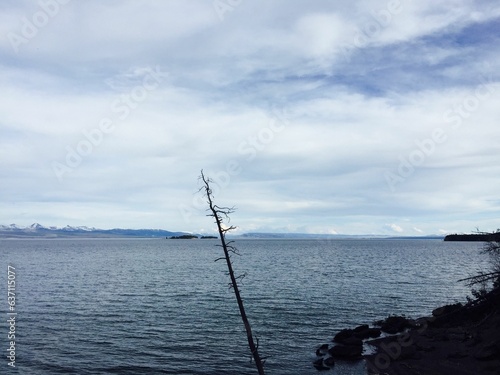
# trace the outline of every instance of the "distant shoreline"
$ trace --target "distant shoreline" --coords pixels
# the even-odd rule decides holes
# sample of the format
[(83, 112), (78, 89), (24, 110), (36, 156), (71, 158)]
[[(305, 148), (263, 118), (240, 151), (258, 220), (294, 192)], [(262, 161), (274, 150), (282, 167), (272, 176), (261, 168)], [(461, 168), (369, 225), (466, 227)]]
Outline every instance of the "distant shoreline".
[[(197, 237), (206, 238), (218, 237), (213, 234), (202, 234), (190, 232), (176, 231), (171, 231), (160, 229), (124, 229), (120, 228), (108, 229), (101, 229), (82, 226), (48, 227), (35, 223), (27, 227), (19, 226), (15, 224), (7, 225), (0, 225), (0, 238), (172, 238), (176, 238), (184, 239)], [(401, 236), (366, 234), (357, 235), (341, 234), (288, 233), (256, 232), (251, 232), (238, 235), (227, 236), (233, 239), (264, 239), (268, 240), (272, 239), (295, 240), (318, 240), (323, 241), (349, 239), (373, 239), (396, 240), (430, 239), (443, 240), (444, 235)]]

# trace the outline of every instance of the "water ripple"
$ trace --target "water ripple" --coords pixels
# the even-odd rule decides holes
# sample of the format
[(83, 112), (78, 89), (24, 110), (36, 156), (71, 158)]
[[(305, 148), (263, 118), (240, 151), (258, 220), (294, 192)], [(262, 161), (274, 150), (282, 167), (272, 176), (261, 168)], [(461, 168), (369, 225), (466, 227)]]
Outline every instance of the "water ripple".
[[(213, 242), (195, 241), (137, 240), (20, 240), (1, 242), (18, 271), (19, 288), (18, 357), (19, 373), (42, 375), (65, 374), (232, 374), (255, 374), (233, 292), (227, 286), (228, 280), (223, 262), (213, 262), (220, 254)], [(252, 327), (260, 342), (261, 353), (269, 357), (266, 364), (269, 374), (317, 374), (311, 363), (316, 345), (328, 340), (340, 329), (380, 319), (392, 313), (404, 313), (416, 316), (427, 314), (441, 303), (463, 301), (468, 292), (467, 288), (456, 281), (487, 265), (487, 260), (478, 254), (478, 244), (449, 243), (429, 240), (345, 240), (327, 241), (237, 240), (242, 257), (236, 258), (235, 267), (238, 273), (247, 273), (241, 290)], [(364, 374), (364, 364), (338, 363), (336, 374)]]

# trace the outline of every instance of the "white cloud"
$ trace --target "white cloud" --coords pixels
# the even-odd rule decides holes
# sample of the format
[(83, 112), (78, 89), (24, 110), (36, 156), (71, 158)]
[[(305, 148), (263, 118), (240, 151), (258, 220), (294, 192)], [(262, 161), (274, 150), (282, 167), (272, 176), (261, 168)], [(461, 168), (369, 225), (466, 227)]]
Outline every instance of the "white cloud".
[[(345, 47), (373, 18), (372, 11), (383, 12), (387, 4), (371, 1), (316, 3), (298, 1), (293, 8), (286, 2), (243, 2), (221, 22), (209, 2), (170, 2), (70, 3), (16, 54), (9, 44), (0, 44), (3, 61), (0, 79), (3, 89), (0, 152), (2, 166), (0, 223), (38, 221), (48, 225), (159, 227), (196, 231), (207, 226), (202, 206), (192, 204), (200, 168), (218, 177), (230, 176), (216, 198), (241, 208), (237, 214), (241, 231), (263, 228), (282, 230), (351, 233), (403, 233), (397, 224), (387, 227), (379, 224), (410, 219), (406, 226), (419, 233), (437, 233), (440, 226), (461, 229), (498, 227), (498, 148), (497, 123), (500, 88), (497, 84), (498, 53), (494, 47), (495, 33), (487, 28), (495, 14), (489, 1), (481, 5), (466, 1), (439, 2), (402, 3), (401, 11), (364, 45), (345, 55)], [(114, 119), (114, 129), (59, 181), (50, 165), (54, 160), (64, 164), (70, 149), (89, 139), (82, 133), (96, 128), (105, 116)], [(438, 127), (444, 131), (447, 139), (428, 150), (423, 161), (391, 191), (384, 178), (384, 171), (397, 173), (401, 158), (410, 158)], [(112, 106), (139, 85), (150, 67), (160, 66), (164, 80), (121, 119)], [(38, 10), (35, 4), (3, 5), (1, 30), (18, 30), (20, 17)], [(473, 102), (482, 77), (489, 80), (490, 95)], [(470, 108), (449, 122), (444, 115), (466, 105)], [(271, 108), (286, 109), (284, 123)], [(190, 218), (184, 221), (179, 205), (189, 208)]]
[(296, 39), (294, 47), (299, 51), (301, 56), (317, 59), (320, 61), (325, 60), (326, 65), (332, 61), (334, 56), (339, 52), (339, 47), (349, 42), (345, 37), (354, 31), (354, 26), (337, 14), (310, 13), (300, 18), (297, 22), (295, 30), (296, 34)]
[(395, 232), (400, 233), (404, 232), (403, 228), (398, 225), (393, 223), (389, 225), (391, 229)]

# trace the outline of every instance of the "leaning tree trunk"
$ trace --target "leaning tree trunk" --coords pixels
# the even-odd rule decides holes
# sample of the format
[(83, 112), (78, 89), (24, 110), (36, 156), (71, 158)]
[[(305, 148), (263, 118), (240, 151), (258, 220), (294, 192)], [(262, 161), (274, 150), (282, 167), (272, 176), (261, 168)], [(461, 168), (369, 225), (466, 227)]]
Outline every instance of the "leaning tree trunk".
[(220, 236), (221, 246), (224, 252), (224, 258), (219, 258), (226, 260), (232, 288), (235, 294), (241, 317), (245, 327), (248, 343), (259, 374), (260, 375), (264, 375), (264, 371), (263, 362), (258, 353), (258, 346), (255, 342), (250, 325), (244, 307), (243, 301), (241, 297), (237, 282), (237, 278), (234, 273), (231, 260), (230, 253), (235, 253), (236, 249), (226, 241), (225, 235), (229, 231), (236, 228), (232, 226), (225, 228), (223, 226), (223, 217), (228, 218), (228, 215), (234, 211), (232, 208), (222, 207), (217, 206), (213, 201), (213, 194), (210, 185), (211, 180), (205, 177), (202, 170), (201, 172), (201, 178), (204, 184), (203, 189), (207, 198), (207, 202), (209, 206), (210, 216), (214, 218)]

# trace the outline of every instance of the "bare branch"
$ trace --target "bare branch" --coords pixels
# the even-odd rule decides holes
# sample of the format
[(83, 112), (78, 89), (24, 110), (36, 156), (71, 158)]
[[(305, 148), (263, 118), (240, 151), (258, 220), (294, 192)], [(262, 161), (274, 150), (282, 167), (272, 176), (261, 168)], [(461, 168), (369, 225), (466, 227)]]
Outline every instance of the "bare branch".
[(500, 272), (493, 272), (491, 273), (483, 273), (478, 275), (463, 279), (460, 279), (459, 282), (466, 282), (466, 285), (471, 286), (475, 285), (476, 284), (480, 284), (498, 279), (500, 276)]
[(481, 250), (481, 253), (490, 256), (492, 265), (491, 272), (482, 272), (477, 275), (459, 280), (463, 282), (465, 281), (467, 286), (473, 286), (477, 284), (483, 284), (482, 290), (484, 290), (490, 281), (493, 285), (493, 289), (500, 288), (500, 242), (498, 242), (498, 237), (499, 231), (493, 232), (483, 232), (476, 228), (476, 233), (483, 235), (488, 239)]
[(225, 213), (229, 214), (230, 213), (234, 213), (235, 211), (235, 207), (230, 207), (214, 205), (213, 207), (214, 207), (216, 211), (221, 213)]

